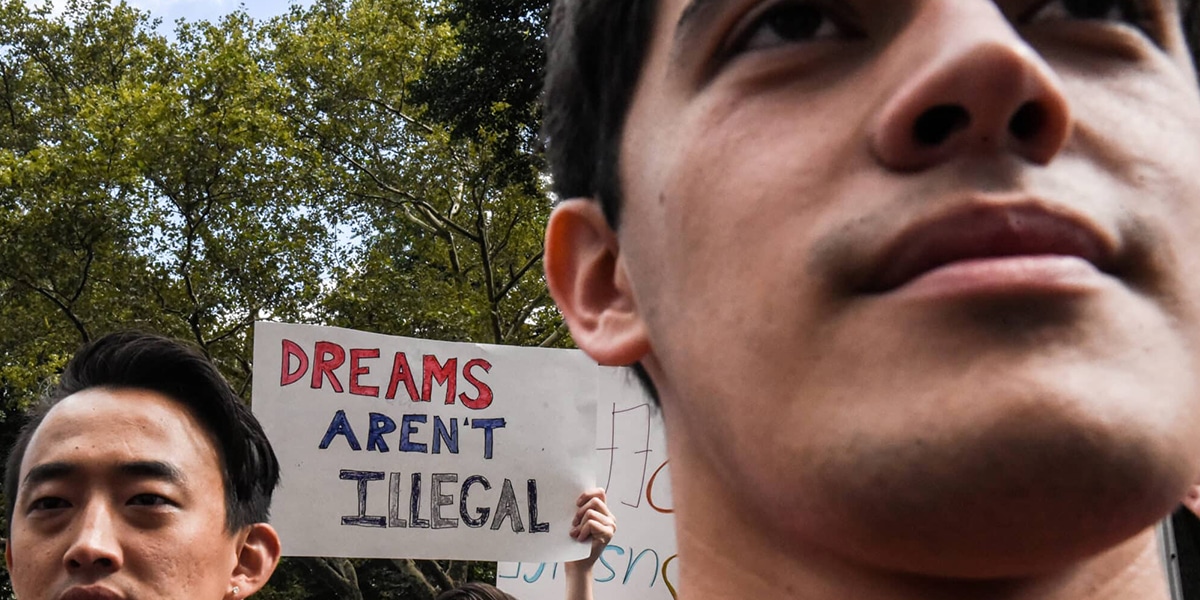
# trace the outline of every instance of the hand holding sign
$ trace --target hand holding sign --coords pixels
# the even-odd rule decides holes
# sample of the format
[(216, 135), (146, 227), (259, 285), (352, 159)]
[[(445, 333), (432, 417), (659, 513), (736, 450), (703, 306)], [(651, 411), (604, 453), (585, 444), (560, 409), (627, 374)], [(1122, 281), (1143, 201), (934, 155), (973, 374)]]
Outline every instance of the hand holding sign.
[(589, 557), (567, 564), (586, 568), (590, 568), (614, 536), (616, 529), (616, 520), (606, 503), (606, 496), (603, 488), (593, 488), (581, 495), (577, 503), (578, 507), (571, 531), (571, 536), (578, 541), (591, 541), (591, 552)]

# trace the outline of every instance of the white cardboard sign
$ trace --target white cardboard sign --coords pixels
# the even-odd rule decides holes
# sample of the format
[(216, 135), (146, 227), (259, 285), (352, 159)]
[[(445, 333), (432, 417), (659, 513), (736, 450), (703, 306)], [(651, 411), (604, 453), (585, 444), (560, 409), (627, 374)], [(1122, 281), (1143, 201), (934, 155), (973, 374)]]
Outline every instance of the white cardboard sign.
[[(595, 600), (672, 600), (678, 578), (669, 467), (660, 415), (627, 369), (602, 369), (598, 386), (597, 429), (595, 452), (599, 485), (606, 489), (610, 509), (617, 518), (617, 533), (593, 569)], [(561, 600), (565, 595), (565, 579), (561, 564), (548, 562), (512, 562), (498, 565), (497, 587), (523, 600)]]
[(259, 322), (255, 328), (253, 407), (280, 459), (282, 482), (273, 502), (272, 523), (279, 530), (286, 555), (379, 558), (448, 558), (478, 560), (568, 560), (586, 556), (587, 546), (570, 540), (569, 532), (579, 491), (595, 485), (592, 439), (595, 428), (595, 389), (599, 367), (581, 352), (427, 341), (334, 328)]

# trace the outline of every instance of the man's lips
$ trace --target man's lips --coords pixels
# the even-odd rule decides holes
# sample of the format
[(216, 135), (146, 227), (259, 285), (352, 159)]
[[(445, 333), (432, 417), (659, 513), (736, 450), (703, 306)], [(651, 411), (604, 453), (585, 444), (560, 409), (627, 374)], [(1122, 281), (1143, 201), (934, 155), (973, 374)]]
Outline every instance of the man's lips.
[(74, 586), (67, 590), (58, 600), (124, 600), (122, 595), (106, 587), (98, 585), (88, 585), (86, 586)]
[(1114, 259), (1113, 243), (1094, 226), (1080, 218), (1052, 211), (1036, 204), (974, 206), (919, 223), (903, 232), (882, 252), (866, 288), (869, 293), (885, 293), (902, 287), (928, 273), (950, 265), (980, 260), (1025, 257), (1074, 257), (1087, 262), (1101, 272), (1110, 272)]

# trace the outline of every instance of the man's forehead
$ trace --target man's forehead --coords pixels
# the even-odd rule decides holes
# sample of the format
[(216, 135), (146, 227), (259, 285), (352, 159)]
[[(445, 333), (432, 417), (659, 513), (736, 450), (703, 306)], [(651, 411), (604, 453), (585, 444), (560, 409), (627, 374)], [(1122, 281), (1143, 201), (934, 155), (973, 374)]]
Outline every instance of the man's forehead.
[(31, 438), (20, 469), (24, 478), (31, 466), (48, 462), (77, 463), (80, 458), (107, 457), (111, 460), (136, 461), (153, 461), (174, 456), (176, 463), (216, 461), (216, 448), (197, 421), (183, 405), (161, 394), (147, 390), (92, 388), (64, 398), (49, 410)]
[(85, 433), (102, 432), (108, 429), (133, 426), (138, 428), (150, 436), (162, 436), (175, 429), (185, 427), (194, 421), (186, 409), (174, 401), (158, 393), (146, 390), (122, 388), (90, 388), (68, 396), (55, 404), (47, 413), (35, 435), (70, 436)]

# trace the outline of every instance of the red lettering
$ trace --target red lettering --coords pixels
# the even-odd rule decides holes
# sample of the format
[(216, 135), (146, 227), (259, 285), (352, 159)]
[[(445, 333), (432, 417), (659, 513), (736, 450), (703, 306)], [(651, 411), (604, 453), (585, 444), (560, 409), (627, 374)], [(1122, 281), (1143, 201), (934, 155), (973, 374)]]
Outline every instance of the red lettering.
[(364, 386), (359, 384), (359, 376), (369, 374), (370, 370), (369, 366), (361, 366), (360, 361), (365, 358), (370, 359), (380, 358), (380, 349), (350, 349), (350, 393), (356, 395), (378, 397), (379, 393), (379, 386)]
[(343, 392), (343, 388), (333, 371), (341, 366), (344, 362), (346, 357), (344, 348), (334, 343), (321, 341), (316, 343), (314, 353), (314, 361), (311, 385), (312, 389), (320, 389), (323, 383), (323, 378), (327, 377), (333, 390), (338, 393)]
[(457, 358), (449, 358), (444, 365), (440, 364), (436, 356), (426, 354), (423, 358), (423, 382), (421, 399), (427, 402), (431, 401), (433, 381), (446, 386), (445, 404), (449, 405), (454, 403), (456, 390), (457, 370)]
[(475, 410), (485, 409), (492, 403), (493, 397), (492, 389), (485, 383), (476, 378), (470, 370), (474, 367), (481, 367), (484, 372), (490, 372), (491, 364), (487, 361), (483, 359), (473, 359), (466, 363), (463, 369), (463, 378), (473, 385), (479, 393), (476, 398), (471, 398), (465, 393), (459, 394), (459, 398), (465, 407)]
[(400, 382), (404, 383), (408, 392), (411, 401), (415, 402), (420, 401), (415, 384), (411, 374), (411, 369), (404, 352), (397, 352), (394, 358), (394, 362), (391, 376), (385, 398), (390, 400), (395, 398), (398, 386)]
[[(282, 339), (282, 349), (283, 353), (282, 362), (280, 386), (286, 386), (292, 384), (301, 379), (307, 373), (309, 358), (300, 346), (291, 340)], [(291, 359), (293, 356), (299, 359), (298, 365), (295, 371), (290, 371)]]

